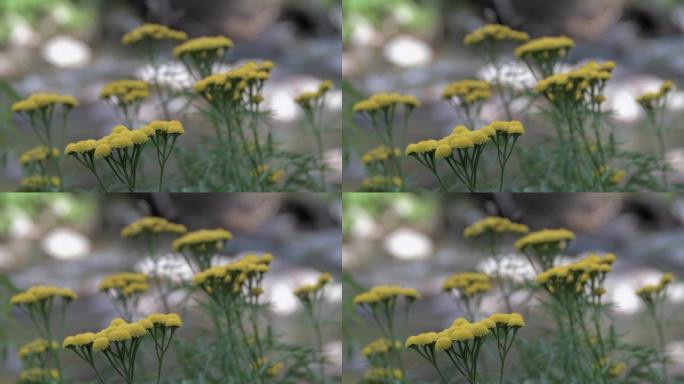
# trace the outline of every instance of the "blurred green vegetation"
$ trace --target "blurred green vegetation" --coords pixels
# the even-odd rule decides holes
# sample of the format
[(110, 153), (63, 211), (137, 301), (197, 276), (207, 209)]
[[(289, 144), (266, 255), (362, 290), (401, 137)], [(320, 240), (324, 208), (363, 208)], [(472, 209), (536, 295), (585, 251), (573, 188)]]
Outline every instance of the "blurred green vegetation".
[(343, 195), (344, 218), (343, 216), (343, 233), (346, 234), (353, 225), (355, 220), (360, 216), (368, 216), (376, 218), (384, 216), (390, 211), (397, 219), (419, 225), (434, 219), (440, 202), (439, 195), (428, 193), (347, 193)]
[(367, 23), (375, 27), (379, 26), (392, 16), (394, 20), (398, 23), (399, 27), (406, 28), (414, 31), (418, 31), (430, 27), (439, 16), (439, 12), (444, 2), (439, 0), (429, 0), (425, 1), (415, 0), (343, 0), (344, 23), (343, 24), (343, 41), (346, 42), (356, 28), (362, 23)]
[(82, 226), (90, 224), (97, 215), (98, 195), (94, 194), (77, 194), (57, 193), (53, 194), (37, 193), (1, 193), (0, 198), (0, 236), (6, 236), (10, 231), (13, 221), (20, 216), (26, 217), (35, 222), (39, 222), (49, 215), (51, 220), (61, 224)]
[(0, 47), (8, 42), (12, 29), (21, 24), (28, 24), (34, 27), (47, 24), (52, 28), (69, 32), (81, 32), (92, 28), (96, 22), (100, 0), (0, 0)]

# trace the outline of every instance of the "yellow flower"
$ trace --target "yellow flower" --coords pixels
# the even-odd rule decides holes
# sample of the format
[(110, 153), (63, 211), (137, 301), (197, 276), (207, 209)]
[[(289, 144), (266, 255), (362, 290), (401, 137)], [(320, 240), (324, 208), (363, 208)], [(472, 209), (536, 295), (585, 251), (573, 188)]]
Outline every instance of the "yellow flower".
[(173, 251), (182, 251), (188, 248), (193, 249), (205, 249), (211, 245), (214, 249), (219, 250), (223, 248), (223, 243), (232, 239), (232, 235), (229, 231), (222, 229), (203, 229), (187, 233), (172, 242)]
[(166, 26), (158, 24), (146, 23), (134, 29), (123, 36), (121, 42), (125, 45), (130, 45), (146, 39), (157, 40), (187, 40), (187, 34), (182, 31), (173, 30)]
[(105, 158), (111, 155), (112, 149), (112, 148), (109, 144), (101, 143), (99, 144), (98, 144), (94, 152), (96, 157), (101, 158)]
[(171, 222), (164, 218), (153, 216), (147, 216), (133, 222), (125, 227), (121, 231), (121, 238), (132, 238), (147, 234), (183, 234), (188, 231), (184, 225)]
[(49, 149), (48, 147), (41, 145), (32, 148), (26, 151), (20, 155), (19, 159), (20, 165), (26, 165), (32, 163), (37, 163), (46, 161), (50, 158), (59, 156), (59, 150), (56, 148)]
[(25, 99), (16, 102), (12, 104), (11, 109), (12, 113), (23, 112), (31, 112), (57, 105), (61, 105), (65, 108), (72, 108), (77, 106), (78, 102), (74, 97), (67, 95), (61, 95), (54, 93), (35, 93), (30, 95)]
[(147, 98), (150, 96), (148, 83), (141, 80), (123, 79), (110, 82), (104, 85), (100, 93), (100, 98), (105, 99), (110, 99), (117, 104), (128, 105)]
[(561, 57), (564, 57), (568, 50), (574, 47), (575, 45), (574, 41), (568, 37), (564, 36), (559, 36), (555, 37), (544, 37), (531, 40), (515, 49), (515, 54), (517, 58), (538, 57), (543, 58), (544, 54), (550, 54), (557, 55)]
[(364, 165), (368, 165), (374, 163), (384, 162), (396, 157), (400, 156), (401, 152), (399, 148), (390, 149), (392, 148), (384, 145), (380, 145), (370, 150), (364, 154), (361, 158), (361, 160)]
[(304, 108), (311, 108), (316, 105), (319, 105), (318, 102), (323, 99), (330, 89), (332, 89), (333, 83), (329, 80), (324, 80), (319, 86), (317, 90), (313, 92), (305, 92), (300, 94), (295, 97), (295, 102)]
[(381, 355), (386, 354), (394, 350), (400, 350), (402, 347), (401, 342), (394, 340), (395, 341), (385, 338), (379, 338), (369, 343), (362, 348), (361, 353), (366, 357), (374, 355)]
[(218, 57), (223, 57), (228, 50), (233, 47), (233, 42), (230, 38), (220, 35), (216, 36), (192, 38), (177, 46), (173, 50), (173, 57), (180, 58), (186, 55), (193, 55), (204, 59), (208, 55), (213, 54)]
[(10, 304), (15, 305), (27, 305), (56, 298), (61, 298), (67, 302), (68, 302), (77, 298), (76, 293), (70, 289), (66, 288), (62, 288), (50, 285), (35, 285), (23, 292), (13, 295), (10, 299)]
[(524, 234), (529, 232), (529, 227), (523, 224), (515, 223), (506, 218), (500, 217), (494, 217), (490, 216), (480, 220), (464, 229), (463, 234), (465, 238), (477, 237), (487, 233), (494, 233), (498, 234), (505, 233), (511, 233)]
[(390, 93), (381, 92), (372, 95), (368, 98), (354, 104), (353, 111), (359, 113), (373, 113), (378, 110), (387, 109), (399, 105), (404, 105), (408, 110), (420, 107), (420, 102), (414, 97), (410, 95), (403, 95), (399, 93)]
[(545, 229), (529, 233), (525, 236), (517, 240), (514, 245), (517, 251), (523, 250), (530, 246), (534, 247), (534, 246), (554, 243), (563, 244), (575, 239), (575, 234), (567, 229), (562, 228), (558, 229)]
[(488, 40), (499, 41), (509, 40), (512, 41), (525, 41), (529, 40), (529, 35), (525, 32), (514, 30), (507, 26), (498, 24), (487, 24), (471, 32), (464, 37), (464, 45), (478, 45)]
[(109, 339), (106, 337), (99, 337), (94, 340), (93, 345), (93, 349), (97, 350), (102, 351), (108, 348), (109, 346)]
[(467, 79), (454, 82), (446, 86), (442, 94), (442, 98), (446, 100), (459, 101), (460, 104), (474, 104), (488, 99), (492, 96), (490, 84), (485, 80)]
[(450, 276), (442, 283), (442, 291), (450, 291), (454, 290), (458, 291), (461, 297), (470, 297), (485, 293), (492, 289), (489, 277), (485, 273), (475, 272), (463, 272), (461, 273), (457, 273)]
[(648, 111), (652, 109), (658, 108), (659, 105), (674, 88), (674, 83), (669, 80), (662, 83), (658, 91), (656, 92), (648, 92), (641, 95), (636, 98), (637, 103), (641, 105), (645, 109)]

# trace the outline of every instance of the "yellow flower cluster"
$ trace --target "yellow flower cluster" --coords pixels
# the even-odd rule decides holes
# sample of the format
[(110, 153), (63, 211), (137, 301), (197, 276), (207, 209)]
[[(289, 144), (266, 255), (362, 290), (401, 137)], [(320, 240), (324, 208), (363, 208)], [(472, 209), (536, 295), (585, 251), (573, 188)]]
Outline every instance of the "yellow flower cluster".
[(164, 218), (153, 216), (147, 216), (131, 223), (122, 229), (120, 234), (122, 238), (130, 238), (139, 236), (148, 233), (159, 234), (159, 233), (182, 234), (186, 233), (187, 229), (184, 225), (171, 222)]
[(668, 79), (667, 81), (663, 82), (657, 92), (648, 92), (641, 95), (635, 100), (644, 108), (648, 110), (656, 107), (658, 103), (664, 99), (674, 88), (674, 83)]
[(472, 131), (463, 126), (457, 126), (450, 134), (438, 140), (431, 139), (409, 144), (405, 151), (405, 155), (424, 154), (434, 152), (435, 156), (440, 157), (447, 157), (452, 154), (453, 150), (465, 149), (486, 144), (495, 133), (495, 131), (485, 127), (482, 129)]
[(419, 300), (421, 296), (415, 289), (402, 287), (398, 285), (379, 285), (373, 287), (369, 290), (356, 295), (353, 299), (353, 303), (357, 305), (362, 305), (366, 304), (371, 306), (381, 302), (386, 302), (397, 299), (399, 297), (403, 297), (409, 301)]
[(427, 332), (408, 337), (405, 343), (406, 348), (414, 348), (426, 346), (433, 346), (440, 350), (448, 350), (454, 343), (465, 342), (487, 336), (493, 328), (500, 327), (519, 328), (525, 325), (523, 317), (519, 313), (503, 314), (498, 313), (480, 321), (472, 323), (462, 317), (457, 319), (452, 322), (451, 326), (439, 332)]
[(24, 99), (16, 102), (12, 104), (11, 109), (12, 112), (31, 112), (56, 105), (61, 105), (67, 108), (72, 108), (77, 106), (78, 102), (74, 97), (67, 95), (61, 95), (54, 93), (35, 93)]
[(72, 290), (68, 288), (62, 288), (50, 285), (37, 285), (31, 287), (25, 291), (14, 295), (10, 299), (10, 303), (13, 305), (29, 305), (47, 300), (51, 300), (54, 298), (61, 298), (67, 302), (76, 299), (77, 297), (76, 293)]
[(524, 135), (525, 131), (524, 127), (521, 122), (517, 120), (511, 121), (494, 121), (484, 128), (486, 129), (490, 129), (497, 133), (511, 135)]
[(564, 228), (560, 228), (558, 229), (545, 229), (532, 232), (521, 238), (515, 242), (514, 247), (519, 251), (524, 251), (527, 247), (540, 248), (544, 248), (553, 245), (559, 245), (562, 249), (566, 243), (575, 239), (575, 234), (571, 231)]
[(107, 276), (103, 279), (98, 288), (101, 291), (106, 291), (113, 290), (124, 296), (129, 296), (145, 292), (150, 289), (147, 280), (147, 276), (140, 273), (124, 272)]
[(362, 348), (361, 352), (365, 357), (369, 357), (375, 355), (383, 355), (388, 353), (394, 350), (401, 350), (402, 346), (401, 342), (396, 340), (392, 340), (385, 338), (379, 338), (369, 343)]
[(188, 249), (191, 251), (197, 251), (204, 252), (210, 250), (219, 250), (223, 249), (224, 243), (232, 239), (232, 235), (228, 230), (217, 228), (219, 229), (203, 229), (187, 233), (172, 242), (172, 247), (174, 251), (182, 251)]
[(150, 23), (146, 23), (129, 32), (124, 35), (121, 40), (122, 44), (129, 45), (148, 39), (157, 40), (180, 40), (178, 41), (186, 40), (188, 37), (186, 33), (182, 31), (175, 30), (163, 25)]
[(60, 376), (58, 369), (30, 368), (21, 372), (19, 379), (19, 384), (38, 384), (48, 382), (52, 380), (58, 380)]
[(575, 46), (575, 42), (570, 38), (566, 36), (559, 36), (555, 37), (543, 37), (531, 40), (515, 49), (515, 54), (517, 58), (524, 58), (531, 57), (537, 59), (546, 59), (551, 56), (564, 57), (569, 49), (573, 48)]
[(39, 191), (43, 190), (47, 188), (59, 188), (61, 185), (61, 181), (59, 177), (55, 176), (47, 176), (36, 175), (23, 178), (20, 182), (20, 188), (24, 190), (31, 191)]
[(380, 92), (372, 95), (366, 99), (355, 103), (352, 111), (360, 113), (366, 112), (371, 114), (380, 110), (387, 110), (398, 105), (402, 105), (409, 109), (420, 107), (420, 103), (414, 96), (408, 95), (403, 95), (399, 93), (390, 93)]
[(104, 85), (100, 93), (100, 99), (112, 99), (116, 104), (123, 105), (128, 105), (147, 98), (150, 96), (148, 83), (141, 80), (123, 79), (110, 82)]
[(274, 185), (279, 183), (286, 176), (286, 172), (282, 169), (278, 169), (272, 170), (271, 169), (270, 165), (266, 164), (259, 164), (256, 169), (253, 173), (255, 176), (260, 177), (265, 173), (267, 174), (266, 181), (267, 182)]
[(364, 154), (361, 158), (361, 160), (364, 165), (368, 165), (372, 163), (377, 163), (382, 162), (401, 156), (401, 151), (398, 147), (393, 149), (385, 145), (380, 145), (370, 150)]
[(587, 293), (593, 296), (600, 296), (605, 293), (605, 289), (601, 286), (606, 274), (612, 270), (611, 266), (616, 259), (615, 255), (610, 253), (605, 255), (591, 254), (576, 262), (566, 265), (553, 267), (537, 275), (536, 282), (551, 293), (573, 293), (578, 294)]
[(595, 61), (591, 61), (580, 68), (566, 72), (552, 75), (538, 82), (535, 86), (535, 91), (544, 95), (552, 101), (559, 99), (569, 99), (577, 101), (582, 101), (588, 96), (592, 96), (589, 101), (601, 104), (602, 100), (595, 97), (600, 93), (608, 80), (612, 77), (612, 72), (615, 67), (615, 63), (611, 61), (600, 63)]
[(269, 266), (273, 259), (272, 254), (264, 254), (260, 256), (254, 255), (246, 255), (245, 257), (224, 265), (211, 267), (195, 274), (192, 280), (193, 284), (198, 285), (209, 294), (230, 294), (232, 295), (244, 293), (249, 295), (253, 292), (249, 291), (254, 287), (254, 282), (259, 282), (265, 273), (269, 271)]
[(42, 354), (51, 349), (57, 349), (58, 347), (57, 342), (48, 342), (46, 339), (39, 338), (27, 343), (20, 348), (17, 353), (20, 359), (25, 359), (31, 355)]
[(64, 152), (66, 155), (81, 154), (87, 153), (92, 151), (94, 152), (98, 145), (98, 140), (89, 139), (87, 140), (83, 140), (71, 143), (67, 145)]
[(322, 273), (318, 278), (316, 284), (305, 284), (295, 289), (293, 293), (298, 297), (303, 300), (309, 300), (311, 295), (316, 293), (322, 290), (326, 285), (332, 281), (332, 276), (328, 273)]
[(51, 157), (55, 157), (59, 156), (59, 149), (55, 148), (50, 149), (46, 146), (41, 145), (30, 149), (26, 151), (19, 157), (19, 161), (21, 165), (26, 165), (32, 163), (37, 163), (45, 161)]
[(458, 291), (461, 297), (471, 297), (488, 292), (492, 288), (490, 280), (487, 274), (479, 272), (464, 272), (460, 273), (456, 273), (446, 278), (442, 285), (442, 291), (450, 291), (454, 290)]
[(176, 120), (167, 121), (159, 120), (153, 120), (147, 125), (140, 129), (145, 132), (150, 136), (156, 134), (181, 135), (185, 133), (184, 128), (181, 122)]
[(460, 105), (471, 105), (489, 99), (492, 95), (491, 86), (487, 81), (474, 79), (467, 79), (454, 82), (446, 86), (442, 94), (442, 99), (455, 101), (458, 100)]
[[(228, 95), (228, 100), (239, 101), (251, 90), (256, 90), (260, 89), (264, 82), (269, 79), (271, 71), (273, 67), (273, 63), (269, 61), (265, 61), (261, 63), (250, 61), (243, 65), (229, 71), (208, 76), (196, 82), (193, 87), (194, 91), (203, 95), (209, 100), (213, 100)], [(257, 92), (252, 92), (251, 97)]]
[(267, 357), (260, 357), (257, 361), (252, 363), (252, 367), (256, 370), (262, 370), (265, 365), (267, 366), (265, 372), (268, 377), (274, 377), (278, 375), (284, 368), (284, 363), (282, 362), (271, 363)]
[(659, 294), (664, 291), (667, 286), (674, 280), (674, 275), (671, 273), (665, 273), (660, 279), (659, 284), (651, 284), (645, 285), (641, 287), (636, 290), (636, 294), (643, 300), (647, 303), (654, 302)]
[(366, 191), (383, 191), (389, 187), (397, 188), (401, 188), (402, 184), (402, 179), (396, 176), (392, 177), (388, 177), (378, 175), (367, 178), (365, 178), (362, 182), (361, 188)]
[(497, 24), (487, 24), (467, 34), (464, 38), (464, 45), (478, 45), (488, 40), (501, 41), (507, 40), (514, 41), (525, 41), (529, 40), (529, 35), (525, 32), (515, 30), (505, 25)]
[(180, 58), (186, 55), (197, 55), (204, 59), (212, 53), (222, 58), (226, 51), (233, 47), (233, 42), (230, 38), (220, 35), (218, 36), (207, 36), (190, 39), (177, 46), (173, 50), (173, 57)]
[(295, 97), (294, 101), (304, 108), (311, 108), (318, 101), (322, 99), (333, 86), (333, 82), (330, 80), (323, 80), (316, 91), (312, 92), (305, 92)]
[(364, 383), (370, 383), (374, 384), (378, 383), (385, 383), (389, 380), (400, 380), (403, 378), (403, 374), (401, 370), (396, 368), (385, 368), (378, 367), (367, 370), (363, 375)]
[(529, 232), (529, 227), (526, 225), (513, 222), (507, 218), (499, 217), (489, 216), (474, 223), (464, 229), (463, 234), (465, 238), (477, 237), (487, 233), (494, 233), (498, 234), (505, 233), (511, 233), (524, 234)]

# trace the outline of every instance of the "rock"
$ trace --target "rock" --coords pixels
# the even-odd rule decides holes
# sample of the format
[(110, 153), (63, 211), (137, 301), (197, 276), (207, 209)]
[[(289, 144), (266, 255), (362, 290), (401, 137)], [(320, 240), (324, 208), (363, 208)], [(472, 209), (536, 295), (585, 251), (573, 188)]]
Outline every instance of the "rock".
[(395, 65), (401, 67), (407, 67), (425, 65), (431, 62), (434, 56), (432, 48), (425, 42), (409, 35), (400, 35), (387, 42), (383, 50), (383, 54), (386, 60)]
[(66, 35), (59, 35), (48, 40), (41, 49), (41, 53), (44, 59), (51, 64), (58, 67), (66, 67), (77, 68), (82, 67), (89, 63), (91, 59), (91, 50), (86, 44), (81, 41)]

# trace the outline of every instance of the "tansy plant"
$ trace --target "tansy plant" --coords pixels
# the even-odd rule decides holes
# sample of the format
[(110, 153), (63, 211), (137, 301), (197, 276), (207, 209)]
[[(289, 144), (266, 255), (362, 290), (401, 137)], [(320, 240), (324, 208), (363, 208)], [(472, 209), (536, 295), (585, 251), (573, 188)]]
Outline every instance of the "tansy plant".
[[(371, 315), (382, 335), (390, 343), (394, 343), (399, 337), (396, 323), (397, 307), (402, 300), (403, 302), (404, 311), (403, 309), (404, 323), (407, 322), (409, 312), (412, 304), (422, 296), (413, 288), (408, 288), (397, 285), (379, 285), (371, 288), (367, 291), (358, 294), (353, 298), (353, 302), (358, 308)], [(387, 378), (393, 378), (404, 379), (405, 371), (402, 356), (402, 351), (398, 348), (388, 348), (383, 359), (369, 359), (370, 364), (379, 364), (372, 367), (381, 369), (381, 372), (388, 373)]]
[(206, 270), (212, 266), (212, 260), (215, 255), (223, 250), (226, 243), (230, 241), (233, 237), (231, 233), (224, 229), (216, 228), (218, 229), (203, 229), (190, 232), (183, 234), (172, 242), (172, 246), (173, 250), (182, 254), (191, 268), (196, 271)]
[(449, 382), (439, 365), (438, 356), (444, 353), (453, 367), (471, 384), (478, 384), (478, 363), (480, 359), (480, 353), (487, 338), (491, 333), (496, 342), (501, 368), (499, 382), (503, 382), (503, 369), (506, 357), (514, 341), (518, 330), (525, 325), (522, 315), (515, 313), (509, 314), (495, 314), (478, 322), (473, 323), (462, 317), (454, 320), (450, 327), (438, 332), (428, 332), (408, 337), (405, 343), (406, 347), (415, 351), (435, 368), (441, 380), (445, 384)]
[(456, 303), (462, 303), (464, 312), (468, 318), (475, 318), (479, 317), (480, 306), (483, 295), (490, 291), (492, 287), (489, 276), (487, 274), (479, 272), (459, 272), (451, 275), (445, 279), (442, 285), (442, 291), (446, 293), (453, 298)]
[(142, 252), (152, 263), (152, 271), (151, 277), (158, 292), (158, 295), (164, 309), (168, 312), (170, 308), (168, 296), (177, 288), (173, 282), (161, 275), (160, 271), (162, 267), (160, 260), (163, 250), (163, 245), (168, 243), (170, 239), (184, 234), (188, 231), (185, 225), (174, 223), (164, 218), (153, 216), (146, 216), (129, 224), (123, 228), (120, 233), (122, 238), (135, 242)]
[(488, 216), (470, 225), (463, 230), (463, 238), (476, 240), (486, 251), (487, 255), (493, 259), (495, 263), (495, 268), (493, 276), (508, 311), (512, 311), (511, 296), (513, 294), (514, 288), (510, 282), (504, 279), (502, 275), (502, 248), (505, 235), (519, 235), (529, 233), (529, 226), (514, 222), (504, 217)]
[(315, 284), (305, 284), (296, 288), (293, 292), (303, 306), (306, 314), (313, 327), (316, 340), (316, 345), (320, 358), (319, 365), (321, 382), (325, 384), (325, 361), (323, 353), (323, 340), (321, 328), (322, 316), (323, 309), (321, 307), (323, 303), (325, 291), (325, 287), (332, 281), (332, 276), (328, 273), (323, 273), (318, 278)]
[(665, 136), (668, 131), (666, 116), (668, 96), (674, 89), (674, 83), (668, 80), (662, 83), (657, 92), (647, 92), (637, 97), (636, 101), (644, 111), (646, 115), (646, 120), (648, 128), (655, 134), (658, 145), (658, 152), (660, 156), (662, 179), (663, 185), (668, 186), (666, 155)]
[[(420, 102), (413, 96), (396, 93), (376, 93), (365, 99), (354, 104), (353, 111), (368, 120), (383, 145), (391, 149), (405, 147), (409, 119), (413, 111), (420, 106)], [(382, 176), (386, 180), (391, 181), (385, 184), (389, 191), (403, 189), (404, 178), (401, 157), (392, 157), (391, 165)], [(370, 178), (377, 177), (370, 173)], [(399, 113), (401, 117), (397, 117)]]
[(660, 281), (656, 284), (648, 284), (641, 287), (636, 290), (636, 295), (642, 300), (646, 307), (649, 315), (656, 329), (659, 346), (659, 353), (662, 370), (663, 381), (667, 382), (668, 378), (667, 371), (667, 358), (665, 348), (664, 323), (667, 316), (665, 307), (667, 296), (667, 289), (674, 279), (673, 273), (666, 273), (661, 276)]
[(146, 275), (140, 273), (128, 272), (113, 274), (105, 277), (99, 285), (98, 290), (108, 295), (114, 304), (123, 314), (124, 318), (128, 321), (132, 321), (138, 306), (140, 296), (149, 290), (149, 286)]
[[(78, 297), (70, 288), (63, 288), (47, 285), (37, 285), (29, 288), (25, 291), (13, 295), (9, 300), (10, 304), (16, 307), (29, 316), (32, 323), (40, 338), (24, 346), (19, 352), (19, 356), (27, 365), (21, 379), (28, 383), (37, 376), (44, 375), (43, 379), (57, 379), (61, 377), (61, 367), (57, 349), (54, 347), (55, 339), (60, 337), (62, 330), (67, 306)], [(58, 319), (59, 329), (55, 329), (53, 323), (55, 312), (59, 312)]]
[[(30, 95), (25, 99), (13, 103), (10, 110), (15, 114), (27, 120), (29, 125), (41, 144), (52, 154), (52, 148), (61, 147), (64, 140), (65, 132), (69, 113), (78, 105), (78, 101), (73, 97), (69, 95), (61, 95), (54, 93), (35, 93)], [(47, 177), (52, 176), (61, 181), (62, 175), (59, 160), (59, 154), (56, 156), (49, 156), (50, 164), (50, 173), (47, 168), (43, 169), (43, 174), (37, 176)], [(51, 183), (53, 186), (60, 187), (62, 183)]]
[(304, 112), (306, 122), (316, 140), (317, 152), (318, 156), (317, 161), (319, 162), (318, 166), (320, 173), (321, 183), (325, 190), (325, 169), (326, 167), (324, 155), (325, 151), (323, 144), (324, 125), (323, 124), (323, 115), (326, 97), (327, 93), (332, 89), (333, 85), (332, 81), (328, 80), (323, 80), (316, 91), (312, 92), (305, 92), (295, 97), (295, 102), (301, 107)]

